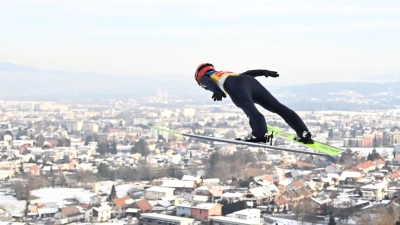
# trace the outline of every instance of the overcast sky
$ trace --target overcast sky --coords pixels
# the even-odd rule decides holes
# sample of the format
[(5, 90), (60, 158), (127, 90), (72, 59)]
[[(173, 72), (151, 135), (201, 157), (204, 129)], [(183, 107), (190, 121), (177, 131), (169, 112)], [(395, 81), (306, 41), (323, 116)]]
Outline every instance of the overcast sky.
[(250, 69), (264, 68), (279, 71), (281, 78), (265, 81), (272, 85), (299, 84), (335, 81), (370, 81), (381, 77), (384, 81), (400, 79), (400, 1), (377, 1), (373, 0), (347, 1), (337, 1), (305, 0), (293, 1), (245, 0), (241, 1), (227, 0), (91, 0), (0, 0), (0, 62), (8, 62), (37, 68), (43, 70), (53, 70), (73, 72), (94, 72), (112, 75), (142, 76), (156, 80), (158, 76), (182, 77), (184, 81), (192, 81), (194, 71), (198, 64), (204, 62), (212, 62), (218, 69), (240, 72)]

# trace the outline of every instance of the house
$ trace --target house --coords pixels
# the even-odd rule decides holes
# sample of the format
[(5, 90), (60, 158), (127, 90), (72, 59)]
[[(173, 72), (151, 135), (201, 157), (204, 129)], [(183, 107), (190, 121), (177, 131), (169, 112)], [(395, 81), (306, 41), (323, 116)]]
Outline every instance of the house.
[(268, 211), (273, 213), (277, 212), (281, 212), (288, 211), (289, 209), (289, 203), (286, 199), (282, 198), (277, 198), (279, 199), (274, 199), (268, 206)]
[(241, 220), (243, 219), (238, 219), (234, 217), (215, 216), (211, 216), (210, 219), (211, 220), (213, 221), (213, 224), (218, 225), (262, 225), (262, 223), (260, 222), (256, 223), (251, 221)]
[(179, 195), (185, 193), (190, 193), (195, 189), (197, 188), (197, 185), (195, 181), (191, 181), (173, 180), (162, 180), (162, 182), (161, 187), (174, 188), (175, 188), (174, 193), (175, 195)]
[(232, 213), (234, 216), (227, 217), (221, 216), (212, 216), (210, 217), (210, 221), (212, 220), (214, 224), (219, 225), (261, 225), (260, 218), (260, 214), (261, 210), (257, 209), (245, 209)]
[(240, 201), (244, 199), (245, 195), (244, 193), (237, 193), (227, 192), (220, 195), (220, 198), (221, 200), (225, 199), (229, 201), (235, 202)]
[(203, 181), (203, 185), (206, 186), (216, 186), (220, 185), (220, 179), (218, 178), (211, 178), (209, 179), (204, 179)]
[(58, 220), (58, 224), (64, 224), (71, 223), (77, 221), (81, 218), (81, 213), (79, 209), (77, 207), (73, 206), (69, 206), (62, 208), (61, 211), (57, 212), (54, 217), (55, 218)]
[(196, 205), (195, 204), (189, 201), (184, 201), (176, 205), (176, 215), (179, 216), (183, 216), (190, 217), (191, 215), (191, 208)]
[(195, 220), (191, 218), (178, 217), (176, 216), (167, 215), (152, 213), (148, 213), (146, 214), (142, 214), (140, 218), (139, 217), (138, 225), (154, 225), (165, 224), (184, 225), (193, 225)]
[(101, 195), (95, 195), (91, 197), (90, 198), (89, 204), (92, 206), (96, 206), (107, 201), (108, 196), (107, 194)]
[(184, 181), (194, 181), (198, 184), (202, 185), (203, 181), (202, 175), (201, 177), (200, 175), (194, 176), (188, 175), (184, 175), (181, 180)]
[(155, 186), (153, 186), (145, 190), (145, 198), (151, 200), (161, 200), (161, 199), (166, 197), (170, 197), (174, 196), (174, 194), (175, 188), (163, 187)]
[(163, 200), (159, 201), (154, 205), (152, 207), (152, 212), (156, 212), (160, 213), (161, 212), (168, 211), (172, 205), (169, 201), (161, 201)]
[(153, 207), (149, 202), (147, 199), (140, 199), (142, 200), (137, 200), (132, 204), (131, 208), (139, 209), (140, 212), (147, 213), (151, 212)]
[(112, 209), (113, 208), (106, 203), (104, 202), (98, 207), (93, 207), (86, 211), (85, 214), (85, 222), (104, 222), (108, 221), (111, 217)]
[(188, 200), (189, 198), (185, 196), (177, 195), (175, 195), (171, 197), (167, 197), (161, 198), (161, 200), (168, 201), (173, 205), (176, 205), (185, 200)]
[(319, 215), (327, 215), (332, 213), (333, 211), (333, 202), (330, 198), (323, 195), (318, 195), (320, 196), (311, 197), (311, 207), (312, 207), (316, 210), (316, 214)]
[(261, 210), (259, 209), (245, 209), (238, 211), (234, 212), (235, 218), (247, 221), (247, 222), (251, 222), (253, 224), (259, 224), (260, 222), (260, 218)]
[(388, 193), (387, 192), (388, 188), (387, 184), (383, 183), (378, 183), (374, 184), (370, 184), (363, 186), (361, 186), (360, 191), (361, 189), (363, 199), (372, 200), (383, 200)]
[(357, 185), (357, 181), (358, 182), (362, 179), (362, 175), (360, 172), (352, 171), (345, 171), (341, 173), (339, 179), (339, 183), (340, 185), (349, 186), (353, 186)]
[(208, 220), (210, 216), (218, 216), (222, 215), (222, 205), (218, 203), (201, 203), (191, 208), (191, 216), (197, 220), (206, 221)]
[(119, 217), (124, 215), (127, 208), (129, 208), (134, 202), (135, 201), (128, 196), (123, 196), (125, 197), (117, 198), (113, 199), (110, 203), (110, 205), (112, 208), (112, 216), (115, 217)]
[(255, 201), (259, 206), (259, 204), (268, 203), (272, 200), (272, 193), (262, 186), (261, 186), (254, 188), (250, 188), (246, 194), (246, 199), (254, 202)]

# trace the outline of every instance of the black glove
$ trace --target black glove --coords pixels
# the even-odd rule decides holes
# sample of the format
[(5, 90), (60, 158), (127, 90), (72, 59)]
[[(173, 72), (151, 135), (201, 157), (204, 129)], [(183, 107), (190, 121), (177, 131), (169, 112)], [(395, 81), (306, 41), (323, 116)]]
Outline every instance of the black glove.
[(215, 101), (222, 101), (223, 96), (225, 98), (226, 98), (226, 94), (220, 89), (218, 89), (214, 91), (212, 97), (214, 100)]
[(278, 72), (266, 70), (264, 70), (264, 76), (266, 77), (270, 76), (271, 77), (275, 77), (273, 78), (279, 77), (279, 76)]

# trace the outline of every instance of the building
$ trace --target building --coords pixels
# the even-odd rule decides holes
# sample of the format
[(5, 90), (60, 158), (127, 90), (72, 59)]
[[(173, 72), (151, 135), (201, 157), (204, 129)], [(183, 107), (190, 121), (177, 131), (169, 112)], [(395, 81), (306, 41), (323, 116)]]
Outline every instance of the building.
[(6, 170), (0, 170), (0, 180), (4, 180), (9, 179), (13, 177), (14, 177), (14, 175), (15, 171), (13, 169), (10, 169)]
[(375, 184), (369, 184), (361, 187), (362, 197), (363, 199), (372, 200), (383, 200), (387, 194), (387, 190), (388, 188), (386, 184), (382, 183), (379, 183)]
[(135, 201), (128, 196), (123, 196), (125, 197), (117, 198), (113, 199), (110, 203), (110, 205), (112, 208), (112, 216), (115, 217), (119, 217), (124, 215), (127, 208), (129, 208), (134, 202)]
[(138, 225), (156, 225), (165, 224), (184, 225), (193, 225), (195, 220), (191, 218), (187, 218), (174, 216), (160, 214), (152, 213), (148, 213), (146, 214), (142, 214), (139, 220)]
[(238, 211), (234, 213), (235, 217), (235, 218), (247, 221), (252, 223), (253, 224), (259, 224), (260, 222), (260, 218), (261, 210), (259, 209), (244, 209), (239, 211)]
[(196, 189), (197, 187), (197, 185), (195, 181), (191, 181), (175, 180), (163, 180), (161, 186), (162, 187), (175, 188), (174, 194), (177, 195), (183, 194), (186, 193), (190, 193)]
[(248, 221), (240, 219), (233, 217), (216, 216), (212, 216), (211, 218), (210, 216), (210, 220), (212, 220), (215, 225), (260, 225), (263, 223), (258, 222), (258, 223), (250, 221)]
[(203, 221), (207, 221), (210, 217), (211, 216), (221, 216), (222, 214), (222, 205), (217, 203), (201, 203), (191, 208), (191, 216), (197, 220)]
[(111, 215), (112, 207), (111, 207), (106, 203), (102, 203), (100, 207), (94, 207), (86, 211), (85, 216), (85, 221), (88, 222), (104, 222), (108, 221), (111, 217)]
[(104, 194), (106, 195), (95, 195), (91, 197), (90, 198), (89, 204), (92, 206), (96, 206), (101, 204), (102, 203), (107, 201), (107, 199), (108, 195)]
[(182, 202), (176, 205), (176, 215), (179, 216), (183, 216), (190, 217), (191, 215), (191, 209), (195, 204), (189, 201), (182, 201)]
[(81, 212), (80, 211), (77, 207), (73, 206), (69, 206), (62, 208), (61, 211), (56, 213), (54, 217), (57, 219), (58, 219), (58, 224), (65, 224), (75, 222), (79, 220), (81, 216)]
[(174, 196), (174, 194), (175, 188), (163, 187), (155, 186), (153, 186), (145, 190), (145, 198), (149, 199), (150, 200), (161, 200), (161, 199), (166, 197), (170, 197)]

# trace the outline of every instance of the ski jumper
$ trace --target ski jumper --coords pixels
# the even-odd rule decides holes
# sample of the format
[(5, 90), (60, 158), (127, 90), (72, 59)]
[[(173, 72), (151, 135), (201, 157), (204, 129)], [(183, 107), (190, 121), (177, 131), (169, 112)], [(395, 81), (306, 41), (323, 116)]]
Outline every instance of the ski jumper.
[(262, 70), (252, 70), (239, 74), (230, 72), (218, 71), (210, 71), (200, 78), (201, 85), (206, 89), (212, 91), (220, 89), (227, 93), (230, 97), (235, 105), (243, 110), (249, 119), (249, 122), (252, 130), (252, 134), (257, 137), (263, 137), (267, 132), (267, 128), (265, 118), (256, 108), (255, 104), (258, 104), (268, 111), (275, 113), (282, 117), (291, 128), (296, 131), (297, 135), (301, 137), (303, 131), (307, 130), (307, 127), (297, 113), (282, 104), (263, 86), (259, 82), (255, 77), (264, 75)]

